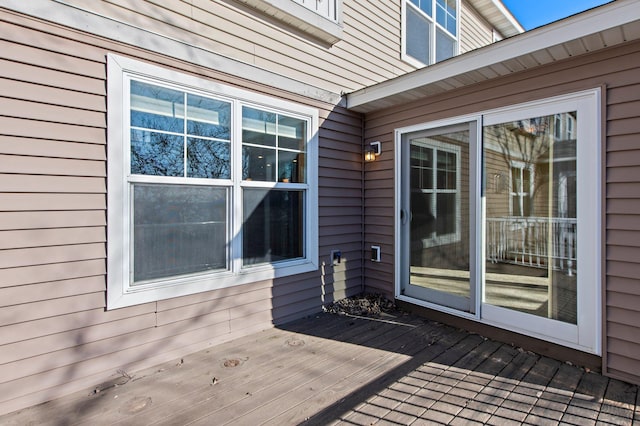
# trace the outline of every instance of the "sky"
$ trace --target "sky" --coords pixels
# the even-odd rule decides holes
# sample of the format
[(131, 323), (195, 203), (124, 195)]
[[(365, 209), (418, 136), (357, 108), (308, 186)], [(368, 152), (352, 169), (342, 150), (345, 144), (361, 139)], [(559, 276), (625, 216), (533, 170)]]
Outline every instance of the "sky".
[(529, 30), (561, 19), (606, 3), (610, 2), (610, 0), (502, 0), (503, 3), (526, 30)]

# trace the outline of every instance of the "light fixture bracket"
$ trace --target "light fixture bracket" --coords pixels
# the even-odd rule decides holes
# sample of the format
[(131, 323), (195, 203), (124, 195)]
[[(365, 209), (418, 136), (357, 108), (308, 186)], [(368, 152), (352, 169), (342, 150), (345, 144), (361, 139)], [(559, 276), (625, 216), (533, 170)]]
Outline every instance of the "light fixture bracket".
[(381, 142), (379, 141), (373, 141), (375, 142), (370, 142), (365, 152), (365, 161), (369, 161), (367, 162), (374, 161), (381, 153)]

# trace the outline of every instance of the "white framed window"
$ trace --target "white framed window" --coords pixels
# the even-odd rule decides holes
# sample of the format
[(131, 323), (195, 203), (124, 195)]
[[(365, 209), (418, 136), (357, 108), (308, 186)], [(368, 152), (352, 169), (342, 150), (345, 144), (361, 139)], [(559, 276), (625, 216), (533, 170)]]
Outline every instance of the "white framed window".
[(332, 45), (341, 40), (343, 35), (342, 20), (342, 0), (237, 0), (276, 19), (285, 24), (310, 35), (317, 39)]
[(577, 119), (575, 115), (567, 114), (556, 114), (554, 117), (554, 136), (557, 141), (564, 141), (571, 140), (575, 139), (575, 124)]
[(402, 0), (402, 59), (416, 66), (420, 67), (442, 61), (458, 54), (459, 38), (459, 15), (460, 5), (459, 0)]
[(510, 216), (525, 217), (531, 215), (531, 200), (534, 188), (534, 169), (532, 165), (528, 165), (522, 162), (516, 161), (511, 161), (511, 183)]
[(107, 307), (111, 309), (315, 270), (318, 266), (317, 197), (317, 137), (318, 113), (315, 109), (197, 78), (127, 58), (108, 55), (108, 270)]
[(412, 201), (415, 207), (419, 206), (429, 217), (429, 233), (423, 242), (423, 247), (431, 247), (455, 243), (460, 240), (460, 230), (461, 210), (460, 206), (461, 154), (459, 146), (426, 138), (413, 140), (411, 147), (411, 173)]
[(301, 4), (305, 7), (313, 11), (323, 17), (336, 22), (338, 21), (339, 0), (293, 0), (297, 3)]

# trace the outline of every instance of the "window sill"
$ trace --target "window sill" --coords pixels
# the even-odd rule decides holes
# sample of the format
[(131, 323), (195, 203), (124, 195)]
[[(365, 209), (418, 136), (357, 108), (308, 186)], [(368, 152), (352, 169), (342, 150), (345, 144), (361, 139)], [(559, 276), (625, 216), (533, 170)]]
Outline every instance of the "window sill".
[(298, 30), (330, 45), (334, 44), (341, 40), (343, 35), (343, 29), (339, 22), (333, 21), (301, 5), (290, 0), (237, 0), (274, 18)]
[(319, 267), (318, 262), (308, 259), (302, 259), (275, 267), (271, 265), (262, 265), (234, 274), (228, 271), (207, 274), (187, 276), (155, 281), (148, 284), (125, 288), (124, 279), (120, 281), (120, 289), (110, 288), (107, 294), (107, 309), (109, 310), (180, 297), (237, 286), (272, 280), (292, 275), (297, 275), (310, 272), (317, 271)]

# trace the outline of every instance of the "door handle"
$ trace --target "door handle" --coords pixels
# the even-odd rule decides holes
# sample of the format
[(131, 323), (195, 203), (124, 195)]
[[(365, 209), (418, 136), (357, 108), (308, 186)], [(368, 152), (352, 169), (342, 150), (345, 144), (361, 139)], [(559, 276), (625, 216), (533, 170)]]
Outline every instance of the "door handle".
[(410, 219), (409, 216), (408, 212), (404, 209), (403, 208), (400, 210), (400, 214), (401, 224), (404, 225), (406, 224), (408, 219)]

